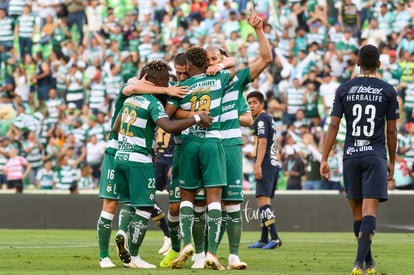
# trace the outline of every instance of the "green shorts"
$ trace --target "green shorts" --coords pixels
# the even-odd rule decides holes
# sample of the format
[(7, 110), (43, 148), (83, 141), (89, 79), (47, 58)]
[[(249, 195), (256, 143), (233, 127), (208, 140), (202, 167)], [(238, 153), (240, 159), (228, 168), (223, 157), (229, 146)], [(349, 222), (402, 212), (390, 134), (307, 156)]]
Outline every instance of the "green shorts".
[(99, 198), (103, 199), (118, 200), (119, 198), (117, 187), (115, 180), (116, 179), (115, 174), (115, 166), (114, 155), (105, 151), (101, 167), (101, 173), (99, 185)]
[(224, 148), (226, 160), (227, 181), (227, 185), (223, 188), (222, 195), (222, 201), (242, 202), (244, 197), (243, 192), (243, 182), (242, 159), (242, 151), (240, 145), (234, 145), (230, 146), (225, 146)]
[(115, 177), (117, 180), (117, 186), (119, 194), (119, 203), (129, 203), (133, 207), (153, 207), (155, 199), (156, 187), (155, 175), (154, 168), (152, 163), (135, 163), (118, 159), (115, 159)]
[(184, 189), (191, 190), (199, 189), (202, 187), (208, 188), (226, 186), (226, 180), (225, 161), (224, 150), (221, 142), (213, 142), (201, 139), (199, 140), (186, 140), (183, 140), (181, 157), (180, 159), (179, 182), (180, 187)]
[(181, 200), (179, 182), (178, 184), (179, 165), (181, 154), (181, 144), (175, 144), (173, 156), (172, 167), (172, 174), (170, 183), (169, 200), (170, 203), (175, 203), (173, 202), (179, 203)]

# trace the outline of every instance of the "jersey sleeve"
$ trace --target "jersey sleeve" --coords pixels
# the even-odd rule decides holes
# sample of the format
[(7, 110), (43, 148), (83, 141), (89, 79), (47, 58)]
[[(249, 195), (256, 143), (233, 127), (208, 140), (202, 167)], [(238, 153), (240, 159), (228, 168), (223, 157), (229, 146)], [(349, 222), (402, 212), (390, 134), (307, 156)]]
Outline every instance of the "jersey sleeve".
[(151, 103), (150, 112), (152, 119), (152, 120), (156, 122), (159, 119), (165, 117), (169, 118), (168, 117), (167, 113), (166, 113), (164, 108), (160, 101), (156, 99)]
[(333, 107), (331, 112), (331, 116), (335, 116), (341, 118), (342, 118), (344, 111), (343, 104), (341, 100), (341, 96), (342, 92), (341, 85), (336, 92), (333, 104)]
[(242, 95), (239, 99), (240, 108), (239, 113), (240, 114), (250, 113), (251, 111), (248, 105), (247, 98)]
[(265, 119), (264, 120), (264, 116), (260, 116), (257, 120), (256, 129), (256, 133), (258, 138), (267, 138), (269, 131), (269, 126)]
[[(240, 81), (240, 87), (245, 87), (248, 83), (252, 82), (252, 80), (250, 76), (250, 67), (246, 67), (246, 68), (241, 69), (237, 72), (236, 77), (237, 77), (237, 81)], [(241, 93), (243, 90), (244, 89), (240, 89)]]

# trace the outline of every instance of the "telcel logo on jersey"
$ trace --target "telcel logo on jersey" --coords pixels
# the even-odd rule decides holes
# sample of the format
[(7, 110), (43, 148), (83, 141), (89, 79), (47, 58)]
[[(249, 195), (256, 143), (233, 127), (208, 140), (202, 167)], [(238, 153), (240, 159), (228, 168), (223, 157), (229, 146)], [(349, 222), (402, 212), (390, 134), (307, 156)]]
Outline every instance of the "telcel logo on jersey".
[(380, 94), (383, 89), (384, 88), (374, 88), (370, 86), (366, 87), (367, 86), (354, 86), (350, 88), (349, 94), (360, 93), (376, 94)]

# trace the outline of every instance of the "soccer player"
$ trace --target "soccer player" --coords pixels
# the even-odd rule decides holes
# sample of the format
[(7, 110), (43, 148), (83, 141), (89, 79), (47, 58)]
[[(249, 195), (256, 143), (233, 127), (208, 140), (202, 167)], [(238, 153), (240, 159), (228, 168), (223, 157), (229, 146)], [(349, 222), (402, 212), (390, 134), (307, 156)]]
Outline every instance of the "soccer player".
[[(196, 124), (207, 129), (211, 124), (212, 118), (205, 114), (197, 114), (190, 118), (171, 121), (165, 111), (163, 106), (159, 100), (152, 95), (134, 95), (126, 98), (119, 114), (120, 122), (118, 140), (118, 149), (115, 155), (115, 176), (120, 197), (119, 203), (129, 203), (136, 211), (132, 218), (130, 229), (130, 234), (131, 238), (129, 250), (130, 250), (131, 259), (129, 263), (124, 263), (124, 266), (135, 268), (155, 268), (155, 265), (150, 264), (141, 259), (139, 255), (139, 250), (145, 235), (148, 221), (151, 215), (154, 205), (156, 187), (155, 180), (154, 168), (152, 160), (153, 152), (153, 145), (155, 129), (157, 125), (169, 133), (180, 131)], [(144, 66), (141, 72), (141, 77), (146, 74), (148, 80), (157, 86), (168, 87), (169, 74), (170, 68), (164, 61), (152, 61)], [(114, 129), (118, 128), (115, 124)]]
[[(250, 127), (253, 122), (249, 107), (243, 93), (246, 85), (250, 82), (257, 78), (260, 74), (272, 60), (272, 56), (270, 46), (262, 30), (263, 20), (253, 12), (249, 19), (249, 23), (255, 30), (258, 38), (260, 50), (258, 59), (253, 62), (250, 66), (239, 70), (231, 84), (227, 89), (223, 98), (222, 105), (222, 113), (220, 117), (221, 127), (221, 132), (226, 159), (227, 181), (227, 186), (223, 187), (222, 200), (224, 205), (221, 232), (221, 238), (226, 230), (228, 236), (230, 253), (228, 257), (228, 269), (243, 269), (247, 268), (247, 264), (240, 261), (238, 254), (242, 229), (242, 221), (240, 204), (243, 200), (242, 182), (243, 182), (241, 146), (243, 142), (240, 125)], [(214, 47), (208, 47), (206, 50), (210, 68), (217, 64), (220, 67), (225, 57), (220, 50)], [(192, 268), (196, 268), (198, 258), (204, 259), (204, 253), (197, 250), (197, 241), (195, 235), (194, 240), (196, 247), (195, 262)], [(203, 234), (201, 240), (205, 239)]]
[(205, 267), (215, 269), (224, 269), (216, 257), (217, 246), (221, 223), (221, 195), (222, 187), (226, 185), (226, 176), (223, 170), (225, 163), (224, 152), (221, 141), (219, 117), (221, 113), (221, 101), (225, 87), (229, 82), (232, 76), (230, 71), (222, 71), (214, 76), (209, 76), (205, 74), (208, 64), (206, 51), (200, 47), (192, 47), (186, 52), (187, 60), (187, 70), (191, 77), (179, 85), (188, 86), (189, 92), (183, 99), (171, 101), (170, 108), (180, 108), (185, 111), (195, 112), (204, 111), (214, 118), (212, 126), (208, 129), (200, 127), (191, 127), (181, 134), (183, 141), (180, 161), (179, 180), (181, 197), (180, 210), (180, 228), (183, 241), (183, 246), (178, 256), (171, 264), (171, 268), (182, 268), (188, 258), (194, 254), (194, 249), (192, 243), (192, 226), (194, 219), (194, 203), (195, 191), (205, 186), (208, 211), (208, 250), (205, 262)]
[[(360, 68), (360, 75), (355, 78), (340, 85), (335, 94), (334, 104), (331, 114), (331, 120), (323, 151), (320, 172), (323, 180), (328, 180), (331, 175), (328, 159), (329, 153), (335, 142), (342, 116), (345, 115), (346, 125), (346, 137), (344, 146), (343, 165), (345, 190), (353, 213), (354, 223), (354, 233), (358, 240), (358, 249), (351, 275), (376, 274), (375, 262), (372, 256), (371, 245), (376, 226), (376, 219), (379, 203), (387, 200), (387, 181), (393, 178), (396, 152), (397, 134), (396, 121), (399, 117), (399, 111), (396, 91), (392, 86), (376, 77), (376, 69), (380, 67), (379, 50), (374, 45), (365, 45), (358, 52), (357, 64)], [(387, 163), (387, 148), (389, 158)]]
[[(115, 267), (109, 256), (109, 245), (112, 228), (112, 221), (115, 215), (116, 210), (118, 206), (118, 192), (116, 187), (114, 162), (114, 158), (118, 145), (117, 136), (115, 132), (111, 130), (109, 137), (102, 164), (101, 171), (99, 196), (103, 201), (102, 211), (98, 220), (97, 226), (100, 255), (99, 267), (104, 268), (110, 268)], [(125, 99), (130, 96), (136, 93), (166, 93), (171, 96), (177, 96), (179, 97), (185, 94), (185, 87), (172, 86), (167, 88), (161, 87), (156, 87), (143, 83), (137, 79), (136, 79), (130, 81), (130, 83), (122, 88), (120, 94), (117, 99), (115, 105), (114, 112), (111, 123), (111, 128), (112, 130), (116, 119)], [(124, 263), (130, 263), (130, 256), (124, 239), (124, 245), (118, 247), (119, 252), (122, 257)]]
[[(264, 97), (262, 93), (258, 91), (252, 91), (247, 96), (247, 100), (252, 114), (254, 118), (253, 131), (255, 142), (255, 156), (254, 173), (256, 181), (256, 193), (257, 203), (260, 210), (261, 222), (261, 239), (256, 243), (248, 246), (252, 248), (273, 249), (281, 246), (282, 242), (277, 233), (274, 212), (271, 205), (271, 201), (274, 197), (277, 179), (280, 168), (280, 165), (277, 159), (275, 146), (276, 138), (276, 134), (273, 128), (273, 121), (271, 116), (265, 112), (264, 105)], [(271, 241), (267, 240), (270, 232)]]

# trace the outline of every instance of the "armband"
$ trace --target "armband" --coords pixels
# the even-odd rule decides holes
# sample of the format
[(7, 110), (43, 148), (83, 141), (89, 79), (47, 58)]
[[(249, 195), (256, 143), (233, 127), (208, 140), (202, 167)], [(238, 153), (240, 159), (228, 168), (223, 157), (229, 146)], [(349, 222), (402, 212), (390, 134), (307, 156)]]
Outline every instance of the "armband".
[(197, 114), (193, 115), (194, 118), (196, 123), (199, 123), (201, 120), (200, 116)]

